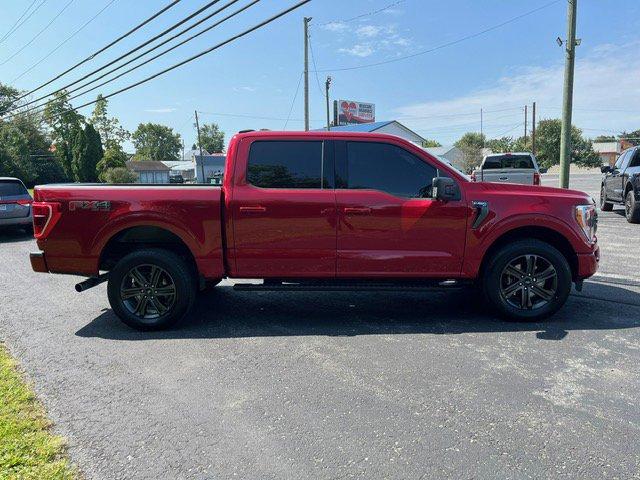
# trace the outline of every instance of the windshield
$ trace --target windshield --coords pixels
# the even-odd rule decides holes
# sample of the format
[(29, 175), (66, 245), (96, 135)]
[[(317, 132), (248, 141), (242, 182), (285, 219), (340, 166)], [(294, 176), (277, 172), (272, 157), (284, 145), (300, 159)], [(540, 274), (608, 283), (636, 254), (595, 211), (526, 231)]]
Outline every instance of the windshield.
[(535, 169), (532, 157), (529, 155), (501, 155), (499, 156), (492, 156), (486, 157), (482, 168), (486, 170), (491, 169)]
[(9, 196), (16, 196), (25, 195), (29, 193), (24, 186), (20, 181), (12, 180), (0, 180), (0, 197)]

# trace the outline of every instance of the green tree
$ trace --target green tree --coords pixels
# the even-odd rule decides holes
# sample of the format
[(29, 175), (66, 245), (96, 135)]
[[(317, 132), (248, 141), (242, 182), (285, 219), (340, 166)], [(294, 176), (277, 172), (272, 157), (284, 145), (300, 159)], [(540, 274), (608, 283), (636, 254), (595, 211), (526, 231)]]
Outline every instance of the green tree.
[(173, 132), (171, 128), (163, 125), (151, 123), (140, 124), (131, 137), (136, 150), (136, 160), (173, 161), (178, 159), (182, 146), (180, 135)]
[(138, 177), (135, 172), (132, 171), (125, 167), (117, 167), (108, 169), (104, 173), (104, 181), (108, 183), (120, 184), (127, 183), (133, 183), (137, 182)]
[(593, 139), (593, 142), (612, 142), (616, 141), (616, 137), (611, 135), (600, 135)]
[(467, 132), (454, 145), (462, 151), (462, 161), (464, 170), (469, 173), (481, 163), (482, 157), (482, 150), (486, 142), (485, 135), (475, 132)]
[[(200, 137), (202, 145), (202, 148), (210, 153), (223, 153), (225, 145), (224, 140), (225, 134), (216, 123), (202, 125), (200, 129)], [(192, 149), (197, 150), (198, 146), (194, 145)]]
[(619, 138), (622, 139), (629, 141), (631, 144), (636, 145), (640, 145), (640, 129), (637, 130), (629, 132), (626, 132), (626, 131), (619, 135)]
[[(561, 119), (548, 119), (539, 121), (536, 131), (536, 156), (541, 166), (548, 168), (559, 163), (560, 155)], [(583, 166), (597, 166), (601, 164), (600, 158), (593, 150), (591, 142), (587, 139), (583, 138), (582, 131), (574, 126), (571, 127), (571, 143), (572, 147), (571, 156), (571, 163), (575, 163)]]
[(503, 137), (496, 139), (491, 139), (486, 142), (485, 147), (489, 148), (492, 152), (497, 153), (501, 153), (514, 151), (514, 147), (516, 143), (512, 137)]
[(120, 125), (119, 121), (116, 117), (109, 118), (107, 114), (108, 101), (102, 95), (98, 95), (93, 112), (91, 117), (90, 122), (99, 133), (103, 144), (103, 149), (108, 150), (117, 147), (121, 147), (123, 143), (130, 138), (130, 133)]
[(81, 182), (96, 182), (98, 177), (97, 170), (97, 166), (103, 155), (100, 136), (91, 124), (87, 124), (84, 129), (78, 129), (75, 136), (72, 148), (73, 160), (73, 170), (75, 180)]
[(426, 140), (422, 142), (422, 147), (424, 148), (439, 147), (443, 146), (437, 141), (432, 139), (424, 139)]
[(48, 102), (44, 111), (44, 119), (50, 128), (56, 156), (60, 161), (68, 177), (73, 179), (74, 175), (72, 164), (73, 160), (72, 146), (78, 131), (82, 128), (83, 116), (76, 112), (72, 107), (68, 100), (69, 96), (66, 91), (56, 92), (53, 99)]
[(126, 167), (126, 162), (128, 159), (128, 155), (118, 146), (113, 146), (104, 151), (104, 154), (97, 166), (98, 176), (98, 180), (105, 182), (106, 180), (105, 174), (107, 170)]
[(18, 98), (21, 94), (21, 92), (13, 87), (7, 85), (0, 82), (0, 115), (2, 115), (15, 106)]

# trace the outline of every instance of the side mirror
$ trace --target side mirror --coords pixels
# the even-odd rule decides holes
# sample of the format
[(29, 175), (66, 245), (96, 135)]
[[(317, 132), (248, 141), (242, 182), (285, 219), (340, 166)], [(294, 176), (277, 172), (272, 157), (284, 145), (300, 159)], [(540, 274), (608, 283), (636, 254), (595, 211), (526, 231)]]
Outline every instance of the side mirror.
[(608, 165), (605, 165), (601, 167), (601, 172), (605, 174), (608, 173), (612, 172), (612, 168)]
[(446, 177), (437, 177), (433, 179), (433, 198), (445, 202), (450, 201), (461, 200), (461, 195), (459, 186), (453, 179)]
[(539, 169), (539, 173), (542, 174), (546, 174), (548, 172), (548, 168), (546, 167), (540, 167)]

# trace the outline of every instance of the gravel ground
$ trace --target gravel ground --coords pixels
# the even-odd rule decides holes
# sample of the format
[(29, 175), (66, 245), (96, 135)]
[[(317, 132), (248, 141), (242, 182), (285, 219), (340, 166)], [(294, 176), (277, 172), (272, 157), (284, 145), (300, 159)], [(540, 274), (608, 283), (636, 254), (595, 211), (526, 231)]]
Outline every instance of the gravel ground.
[[(617, 211), (600, 215), (600, 238), (603, 254), (601, 273), (571, 297), (567, 305), (550, 323), (502, 323), (468, 301), (467, 292), (417, 293), (235, 293), (226, 285), (202, 297), (183, 329), (146, 335), (123, 326), (109, 310), (104, 285), (79, 295), (73, 291), (74, 277), (33, 274), (26, 255), (35, 242), (18, 234), (0, 234), (0, 336), (31, 378), (58, 431), (69, 439), (70, 454), (88, 479), (356, 478), (640, 478), (640, 441), (640, 258), (637, 254), (640, 225), (629, 225)], [(596, 194), (598, 175), (577, 175), (571, 186)], [(544, 184), (557, 182), (557, 178), (545, 175)]]

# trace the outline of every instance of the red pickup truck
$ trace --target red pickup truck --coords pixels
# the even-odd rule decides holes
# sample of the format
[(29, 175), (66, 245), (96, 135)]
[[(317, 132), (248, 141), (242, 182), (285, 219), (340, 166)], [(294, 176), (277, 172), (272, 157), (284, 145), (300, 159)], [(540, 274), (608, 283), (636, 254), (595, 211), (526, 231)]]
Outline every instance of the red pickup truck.
[(514, 319), (537, 320), (552, 315), (565, 303), (574, 281), (577, 288), (598, 269), (599, 251), (596, 238), (597, 216), (594, 201), (583, 192), (512, 184), (476, 183), (413, 144), (391, 135), (323, 132), (241, 132), (230, 140), (222, 188), (206, 185), (52, 185), (36, 187), (33, 206), (34, 232), (40, 251), (30, 254), (34, 271), (81, 275), (90, 277), (76, 286), (78, 292), (108, 280), (108, 297), (113, 310), (126, 324), (139, 329), (163, 328), (177, 322), (190, 310), (198, 290), (226, 279), (263, 279), (263, 283), (235, 283), (236, 290), (398, 290), (477, 285), (497, 312)]

